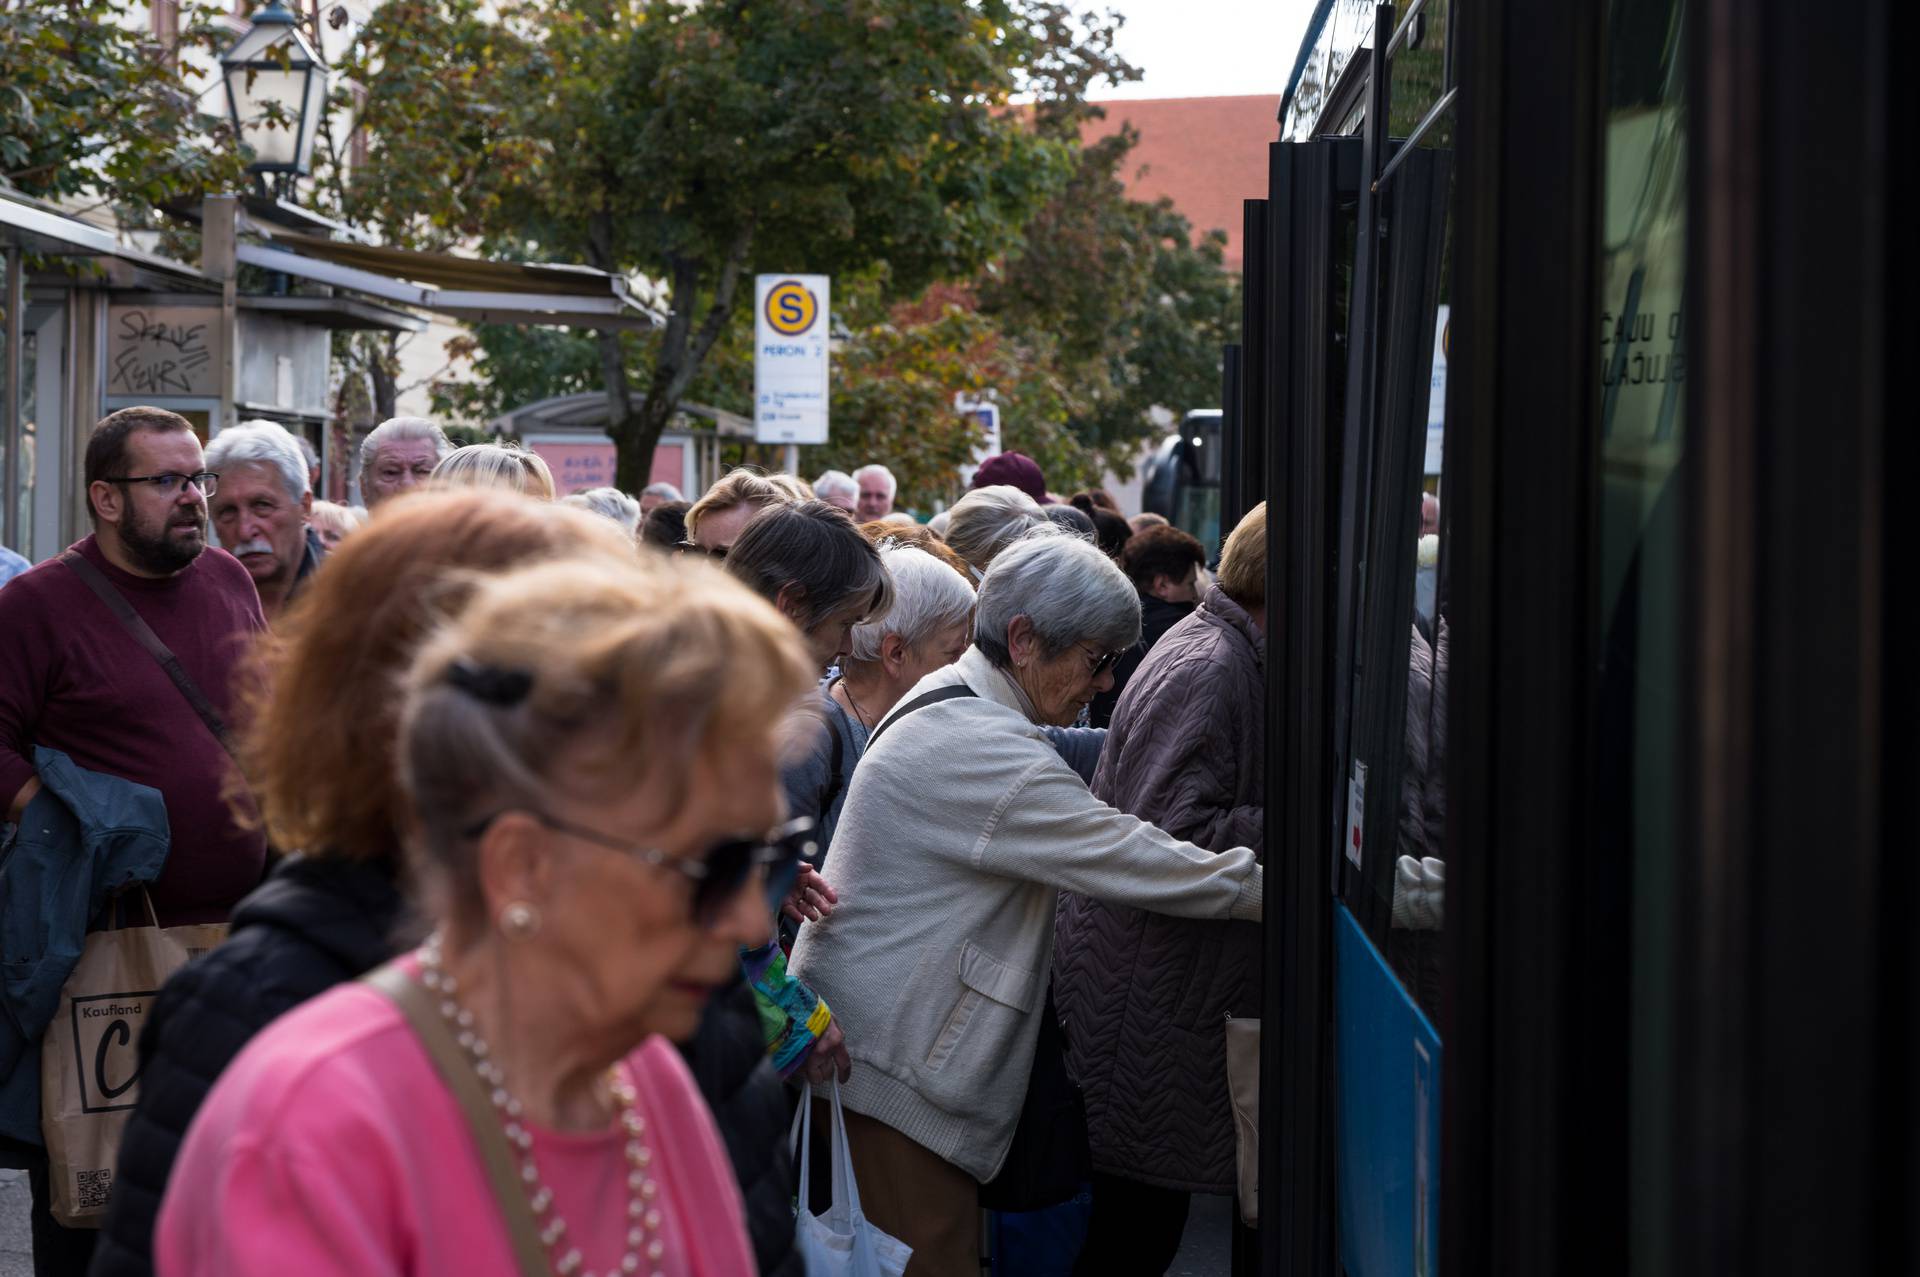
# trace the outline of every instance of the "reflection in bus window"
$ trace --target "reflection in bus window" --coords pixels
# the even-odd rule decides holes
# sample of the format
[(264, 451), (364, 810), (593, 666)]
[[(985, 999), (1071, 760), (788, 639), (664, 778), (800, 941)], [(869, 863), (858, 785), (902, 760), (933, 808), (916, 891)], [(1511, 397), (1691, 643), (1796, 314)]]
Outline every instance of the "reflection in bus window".
[(1387, 954), (1405, 987), (1430, 1017), (1439, 1016), (1441, 935), (1445, 916), (1445, 840), (1446, 674), (1450, 641), (1442, 557), (1442, 472), (1451, 312), (1448, 302), (1450, 251), (1442, 253), (1441, 301), (1434, 317), (1434, 339), (1417, 536), (1413, 549), (1415, 564), (1401, 782)]
[(1684, 0), (1610, 0), (1603, 39), (1605, 107), (1596, 271), (1600, 289), (1593, 390), (1599, 407), (1598, 578), (1593, 610), (1597, 651), (1591, 795), (1593, 855), (1631, 866), (1631, 900), (1596, 905), (1632, 910), (1631, 1031), (1616, 1063), (1632, 1078), (1629, 1221), (1635, 1274), (1665, 1277), (1673, 1215), (1673, 1005), (1671, 978), (1682, 916), (1673, 877), (1680, 857), (1678, 749), (1683, 607), (1681, 546), (1686, 513), (1679, 476), (1686, 440), (1684, 409), (1689, 333), (1683, 304), (1686, 267), (1688, 140)]

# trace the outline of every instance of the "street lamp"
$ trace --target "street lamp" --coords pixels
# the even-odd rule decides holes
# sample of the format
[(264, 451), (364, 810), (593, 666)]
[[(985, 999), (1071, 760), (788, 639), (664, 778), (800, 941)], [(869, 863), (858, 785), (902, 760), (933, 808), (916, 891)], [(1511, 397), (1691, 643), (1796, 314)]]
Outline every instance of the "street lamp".
[(252, 26), (221, 59), (230, 115), (239, 139), (251, 148), (255, 158), (248, 168), (264, 183), (266, 174), (276, 175), (283, 184), (310, 172), (312, 150), (325, 99), (327, 69), (301, 31), (297, 17), (275, 0), (253, 17)]

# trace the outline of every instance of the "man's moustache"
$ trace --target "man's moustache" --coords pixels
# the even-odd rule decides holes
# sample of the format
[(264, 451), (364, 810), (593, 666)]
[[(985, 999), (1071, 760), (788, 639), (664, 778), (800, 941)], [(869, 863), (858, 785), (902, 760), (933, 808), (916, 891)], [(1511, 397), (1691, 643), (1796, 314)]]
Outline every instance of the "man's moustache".
[(236, 557), (252, 554), (274, 554), (274, 548), (270, 542), (264, 538), (256, 537), (242, 542), (231, 548), (231, 553)]

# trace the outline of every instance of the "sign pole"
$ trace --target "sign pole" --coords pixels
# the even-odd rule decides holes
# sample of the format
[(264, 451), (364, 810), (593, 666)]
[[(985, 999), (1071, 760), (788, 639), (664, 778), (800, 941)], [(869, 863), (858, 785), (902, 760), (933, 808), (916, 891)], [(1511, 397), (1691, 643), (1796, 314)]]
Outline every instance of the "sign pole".
[(783, 448), (783, 472), (799, 476), (799, 445), (790, 443)]

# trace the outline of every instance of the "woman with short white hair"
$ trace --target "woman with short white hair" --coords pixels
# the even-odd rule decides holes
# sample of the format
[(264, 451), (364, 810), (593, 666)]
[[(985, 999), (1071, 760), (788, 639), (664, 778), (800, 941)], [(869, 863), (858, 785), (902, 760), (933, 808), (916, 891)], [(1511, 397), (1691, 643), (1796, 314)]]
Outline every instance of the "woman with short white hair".
[(601, 487), (575, 492), (561, 499), (560, 504), (583, 509), (618, 523), (630, 534), (637, 534), (641, 517), (641, 503), (616, 488)]
[(875, 1225), (912, 1245), (916, 1273), (974, 1277), (978, 1270), (978, 1191), (1006, 1162), (1035, 1058), (1052, 954), (1055, 907), (1061, 889), (1175, 916), (1260, 920), (1263, 877), (1253, 850), (1239, 846), (1216, 855), (1099, 801), (1041, 729), (1071, 723), (1096, 692), (1110, 685), (1112, 663), (1139, 637), (1139, 607), (1132, 583), (1094, 545), (1048, 528), (999, 551), (979, 591), (972, 646), (957, 662), (926, 677), (875, 731), (847, 793), (830, 852), (839, 903), (832, 915), (801, 929), (791, 970), (833, 1004), (857, 1067), (842, 1088), (853, 1165), (865, 1212)]
[(893, 604), (881, 617), (852, 628), (849, 653), (840, 660), (840, 673), (822, 688), (821, 708), (826, 730), (815, 749), (787, 769), (784, 778), (791, 816), (812, 818), (821, 848), (828, 846), (846, 794), (846, 786), (872, 729), (922, 677), (957, 660), (968, 645), (975, 595), (969, 583), (947, 565), (918, 548), (882, 543), (879, 558), (892, 582)]
[(1042, 508), (1028, 495), (1009, 485), (994, 485), (973, 490), (960, 499), (949, 512), (943, 538), (973, 568), (977, 581), (999, 553), (1034, 528), (1048, 522)]

